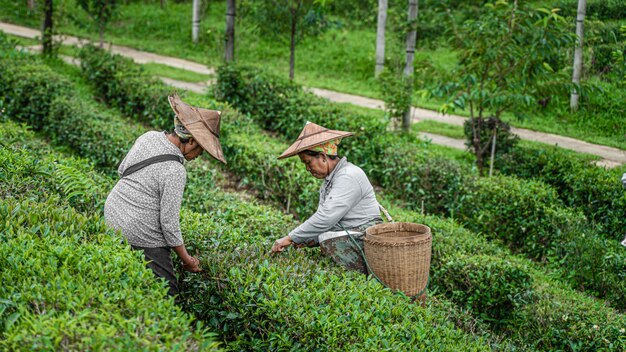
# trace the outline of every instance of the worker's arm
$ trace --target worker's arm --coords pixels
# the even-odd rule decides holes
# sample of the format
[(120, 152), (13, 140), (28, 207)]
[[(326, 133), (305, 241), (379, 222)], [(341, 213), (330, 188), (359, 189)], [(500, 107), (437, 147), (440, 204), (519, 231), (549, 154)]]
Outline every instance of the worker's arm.
[(315, 214), (314, 214), (302, 224), (292, 231), (289, 235), (282, 238), (275, 242), (272, 248), (272, 252), (280, 252), (286, 247), (292, 244), (309, 246), (318, 244), (318, 236), (321, 234), (330, 230), (358, 203), (362, 196), (361, 184), (348, 174), (336, 175), (331, 189), (324, 202), (320, 204)]
[(183, 268), (188, 271), (193, 272), (198, 272), (202, 270), (199, 267), (199, 260), (189, 255), (184, 244), (180, 227), (180, 211), (186, 180), (186, 172), (183, 166), (177, 163), (173, 163), (160, 176), (160, 217), (161, 229), (166, 242), (169, 247), (173, 248), (183, 262)]
[(202, 271), (200, 267), (200, 261), (196, 258), (189, 255), (184, 245), (179, 245), (181, 246), (173, 247), (174, 250), (181, 259), (183, 263), (183, 268), (190, 272), (198, 272)]

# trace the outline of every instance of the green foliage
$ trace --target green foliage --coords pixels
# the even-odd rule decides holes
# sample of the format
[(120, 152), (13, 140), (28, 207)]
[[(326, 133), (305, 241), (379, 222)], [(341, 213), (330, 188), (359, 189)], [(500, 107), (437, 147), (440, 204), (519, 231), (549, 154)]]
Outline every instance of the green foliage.
[(126, 121), (113, 118), (105, 113), (99, 112), (100, 108), (79, 99), (71, 90), (73, 86), (70, 81), (55, 72), (45, 64), (33, 58), (24, 57), (17, 61), (9, 59), (0, 59), (0, 69), (5, 73), (0, 83), (0, 90), (4, 91), (9, 98), (4, 101), (4, 115), (19, 121), (26, 121), (34, 130), (43, 130), (50, 135), (55, 142), (69, 145), (75, 149), (80, 156), (92, 156), (98, 166), (116, 167), (134, 140), (141, 132), (143, 128), (129, 129)]
[(0, 288), (0, 323), (0, 348), (7, 350), (33, 349), (38, 350), (75, 350), (98, 349), (158, 351), (163, 349), (214, 350), (216, 346), (208, 332), (199, 324), (192, 324), (192, 319), (181, 311), (167, 295), (164, 283), (155, 281), (151, 272), (144, 266), (138, 254), (120, 243), (118, 235), (106, 229), (103, 221), (97, 216), (86, 217), (53, 202), (39, 203), (3, 199), (0, 203), (0, 253), (1, 277), (3, 284)]
[(513, 315), (517, 308), (524, 305), (524, 301), (531, 291), (532, 279), (527, 272), (527, 268), (515, 266), (500, 258), (492, 256), (471, 256), (466, 255), (453, 258), (441, 264), (442, 269), (438, 280), (442, 285), (441, 289), (445, 291), (447, 296), (465, 306), (472, 311), (482, 319), (487, 321), (494, 320), (494, 324), (502, 324), (515, 319)]
[(392, 121), (392, 125), (397, 129), (402, 123), (404, 113), (410, 109), (412, 100), (411, 97), (413, 83), (412, 78), (408, 78), (403, 75), (402, 76), (389, 70), (384, 70), (378, 77), (380, 83), (382, 96), (385, 103), (385, 110), (389, 119)]
[[(496, 146), (495, 150), (494, 161), (501, 158), (511, 152), (512, 150), (519, 141), (519, 137), (511, 133), (509, 124), (495, 117), (491, 117), (487, 119), (469, 119), (464, 121), (464, 133), (468, 150), (472, 150), (477, 142), (479, 146), (478, 150), (482, 163), (481, 167), (485, 167), (491, 155), (494, 133), (496, 137)], [(476, 132), (478, 141), (473, 137)]]
[[(472, 170), (428, 152), (420, 152), (415, 141), (380, 130), (362, 130), (356, 126), (374, 124), (374, 119), (368, 116), (347, 119), (343, 114), (323, 113), (334, 108), (316, 104), (316, 99), (305, 93), (299, 93), (291, 84), (289, 89), (298, 99), (275, 88), (280, 86), (263, 80), (264, 74), (238, 73), (231, 66), (226, 76), (219, 73), (218, 82), (222, 80), (218, 96), (225, 99), (257, 120), (271, 118), (275, 130), (288, 137), (297, 128), (293, 124), (300, 120), (311, 120), (333, 129), (363, 131), (359, 138), (341, 145), (340, 149), (354, 162), (362, 167), (373, 181), (377, 182), (390, 194), (398, 198), (408, 208), (455, 216), (470, 228), (503, 240), (512, 247), (560, 272), (573, 286), (588, 290), (600, 297), (606, 297), (617, 306), (622, 306), (623, 281), (620, 277), (624, 271), (618, 259), (614, 261), (609, 258), (622, 258), (616, 244), (595, 238), (598, 230), (589, 224), (581, 214), (565, 210), (555, 191), (541, 183), (525, 182), (513, 178), (481, 179)], [(320, 106), (315, 115), (303, 116), (309, 106)], [(302, 106), (291, 106), (281, 112), (277, 107), (288, 106), (288, 102), (302, 102)], [(234, 87), (254, 87), (236, 90), (235, 99), (228, 98), (228, 91), (235, 91)], [(583, 226), (587, 237), (577, 236)], [(568, 253), (577, 253), (577, 256), (563, 258)], [(260, 96), (264, 97), (257, 105), (255, 98)], [(226, 80), (233, 77), (237, 80), (231, 83)], [(292, 126), (289, 130), (280, 124)], [(601, 279), (599, 272), (605, 273)], [(604, 253), (611, 253), (605, 258)]]
[[(183, 227), (191, 253), (202, 252), (203, 263), (219, 268), (204, 270), (223, 274), (216, 281), (216, 276), (189, 275), (185, 277), (185, 289), (194, 294), (187, 295), (186, 307), (218, 328), (223, 335), (232, 337), (233, 349), (274, 346), (278, 348), (301, 345), (306, 349), (314, 349), (320, 342), (344, 347), (346, 334), (323, 341), (307, 337), (318, 336), (322, 327), (305, 323), (312, 321), (308, 314), (319, 310), (304, 306), (307, 311), (300, 313), (300, 297), (309, 298), (317, 308), (322, 306), (314, 299), (318, 293), (324, 297), (339, 297), (335, 292), (344, 292), (345, 281), (357, 280), (349, 294), (362, 293), (354, 303), (359, 310), (352, 311), (352, 305), (326, 306), (322, 315), (315, 315), (315, 321), (329, 321), (331, 326), (337, 317), (355, 316), (363, 311), (360, 300), (370, 295), (380, 302), (383, 298), (369, 288), (373, 281), (365, 285), (362, 277), (342, 276), (344, 271), (333, 266), (329, 270), (338, 274), (325, 274), (312, 283), (306, 279), (311, 269), (317, 275), (330, 265), (330, 261), (308, 251), (303, 255), (312, 256), (310, 261), (293, 250), (286, 254), (293, 257), (271, 259), (269, 269), (264, 263), (269, 244), (293, 225), (290, 219), (269, 208), (255, 206), (239, 200), (219, 196), (214, 192), (207, 198), (207, 181), (197, 177), (190, 178), (187, 191), (197, 200), (192, 206), (212, 211), (203, 215), (185, 212), (182, 217)], [(416, 329), (415, 316), (424, 321), (439, 322), (427, 324), (429, 329), (449, 326), (447, 322), (451, 310), (448, 304), (437, 305), (439, 300), (433, 300), (426, 316), (406, 314), (406, 305), (393, 306), (402, 311), (406, 323), (394, 324), (394, 331), (401, 327), (398, 334), (384, 329), (382, 334), (373, 324), (360, 324), (351, 336), (356, 336), (351, 342), (365, 345), (386, 339), (368, 338), (372, 326), (377, 336), (397, 336), (387, 338), (391, 347), (397, 341), (410, 341), (401, 336), (425, 336), (425, 341), (442, 341), (433, 345), (454, 348), (472, 349), (467, 345), (475, 343), (448, 327), (433, 336)], [(463, 252), (510, 256), (482, 238), (445, 221), (414, 215), (404, 220), (429, 224), (438, 235), (433, 258), (454, 257)], [(574, 330), (558, 333), (563, 337), (558, 347), (564, 349), (570, 343), (603, 344), (606, 335), (602, 334), (583, 341)], [(599, 305), (594, 307), (599, 315), (581, 314), (585, 320), (595, 324), (602, 315), (611, 327), (623, 325), (611, 309)], [(551, 333), (550, 325), (544, 326), (542, 322), (558, 318), (548, 310), (527, 319), (532, 326), (539, 325), (545, 330), (529, 330), (528, 334)], [(291, 291), (280, 284), (267, 285), (268, 277), (284, 280), (285, 284), (301, 288), (297, 291)], [(456, 323), (473, 330), (477, 325), (455, 314)], [(580, 306), (589, 306), (590, 299), (567, 290), (568, 295), (582, 302)], [(238, 257), (241, 262), (226, 262), (214, 259), (224, 256)], [(491, 275), (483, 275), (484, 280), (496, 280), (502, 274), (494, 270)], [(266, 151), (265, 146), (272, 141), (268, 140), (255, 146), (260, 154)], [(291, 259), (295, 260), (291, 274), (282, 269)], [(383, 310), (367, 317), (394, 317)], [(541, 339), (527, 339), (525, 344), (542, 346)], [(334, 280), (332, 275), (339, 277), (341, 285), (326, 285)], [(559, 295), (549, 297), (550, 305), (560, 301)], [(386, 290), (382, 290), (391, 300), (399, 299)], [(270, 294), (283, 291), (288, 297)], [(258, 306), (264, 314), (254, 315)], [(215, 104), (205, 100), (202, 106)], [(231, 281), (236, 289), (227, 289)], [(544, 281), (537, 288), (550, 285)], [(481, 281), (480, 285), (489, 285), (488, 281)], [(255, 301), (247, 306), (249, 298)], [(268, 318), (267, 311), (275, 313)], [(380, 309), (391, 307), (388, 303)], [(415, 305), (408, 305), (411, 312)], [(433, 270), (438, 266), (435, 259)], [(381, 290), (377, 284), (375, 290)]]
[(551, 150), (533, 149), (517, 149), (499, 165), (500, 171), (505, 174), (513, 175), (527, 179), (531, 178), (540, 180), (554, 187), (560, 198), (566, 206), (576, 208), (583, 212), (588, 219), (599, 228), (598, 234), (619, 242), (624, 236), (624, 229), (626, 225), (626, 196), (619, 182), (621, 175), (619, 171), (590, 166), (586, 162), (574, 160), (555, 149)]
[(81, 7), (85, 11), (95, 24), (100, 34), (100, 45), (102, 46), (103, 35), (106, 27), (109, 22), (115, 15), (117, 7), (117, 0), (76, 0), (77, 5)]
[[(446, 100), (442, 110), (446, 112), (456, 108), (469, 110), (471, 120), (477, 119), (477, 122), (470, 122), (472, 130), (471, 136), (482, 135), (486, 117), (494, 117), (499, 119), (504, 112), (510, 112), (521, 116), (536, 108), (538, 100), (550, 95), (565, 94), (570, 91), (568, 75), (556, 72), (561, 68), (558, 59), (562, 50), (572, 45), (574, 38), (565, 28), (564, 19), (555, 12), (544, 9), (528, 10), (502, 1), (485, 5), (487, 9), (480, 18), (467, 21), (458, 28), (452, 22), (454, 36), (453, 43), (461, 51), (460, 66), (453, 81), (443, 80), (433, 88), (425, 92), (425, 97), (438, 97)], [(482, 170), (485, 165), (482, 147), (470, 139), (468, 143), (476, 157), (477, 166)]]
[(295, 21), (295, 33), (294, 43), (295, 45), (306, 37), (318, 35), (334, 24), (324, 15), (325, 4), (326, 0), (280, 0), (276, 1), (264, 0), (259, 2), (253, 1), (244, 1), (240, 6), (247, 15), (246, 19), (257, 24), (259, 30), (262, 34), (271, 36), (287, 44), (291, 43), (292, 26)]
[[(620, 20), (626, 18), (626, 4), (620, 0), (588, 0), (586, 12), (587, 15), (602, 20)], [(577, 11), (578, 0), (562, 0), (557, 3), (557, 7), (561, 8), (564, 14), (575, 18)]]
[(172, 129), (174, 114), (166, 97), (173, 91), (155, 78), (152, 78), (130, 60), (87, 44), (80, 52), (81, 67), (87, 80), (94, 84), (98, 95), (109, 104), (117, 107), (126, 115), (159, 129)]
[(57, 97), (67, 96), (70, 92), (68, 81), (54, 74), (52, 70), (43, 64), (34, 60), (26, 60), (23, 55), (17, 57), (3, 55), (0, 62), (0, 76), (3, 77), (0, 83), (0, 94), (3, 98), (3, 108), (2, 115), (9, 116), (14, 119), (28, 123), (36, 130), (40, 130), (45, 126), (48, 112), (53, 104), (53, 100)]
[[(215, 204), (210, 213), (200, 214), (183, 211), (182, 225), (190, 252), (199, 254), (206, 268), (203, 274), (186, 276), (183, 287), (185, 307), (220, 330), (232, 349), (252, 348), (265, 349), (280, 349), (295, 348), (310, 349), (330, 347), (345, 348), (351, 344), (368, 349), (380, 346), (391, 348), (428, 343), (450, 349), (467, 348), (471, 350), (486, 350), (484, 342), (468, 336), (456, 329), (447, 321), (448, 309), (423, 308), (410, 302), (408, 298), (397, 296), (377, 283), (355, 273), (346, 274), (327, 259), (323, 259), (318, 255), (307, 255), (303, 258), (301, 253), (291, 252), (288, 260), (270, 260), (267, 249), (273, 239), (285, 233), (293, 224), (290, 218), (273, 209), (238, 200), (225, 203), (213, 200)], [(327, 334), (331, 326), (345, 326), (347, 316), (361, 317), (347, 327), (349, 334)], [(189, 186), (197, 191), (207, 184), (201, 178), (194, 178)], [(149, 273), (143, 280), (164, 290), (165, 285), (155, 283)], [(115, 245), (109, 250), (120, 251), (119, 238), (114, 237)], [(207, 192), (196, 192), (194, 197), (205, 197)], [(363, 310), (364, 306), (378, 308), (373, 312)], [(135, 264), (130, 270), (141, 263), (135, 253)], [(87, 221), (103, 228), (104, 223)], [(153, 304), (141, 306), (153, 311)], [(327, 304), (328, 297), (338, 297)], [(388, 327), (388, 321), (394, 322), (393, 328)], [(123, 302), (128, 299), (124, 296), (119, 299)], [(115, 278), (109, 278), (114, 282), (120, 282)], [(405, 315), (408, 308), (412, 314)], [(303, 281), (302, 274), (309, 278)], [(294, 304), (304, 301), (309, 304)], [(70, 326), (69, 331), (77, 331)]]

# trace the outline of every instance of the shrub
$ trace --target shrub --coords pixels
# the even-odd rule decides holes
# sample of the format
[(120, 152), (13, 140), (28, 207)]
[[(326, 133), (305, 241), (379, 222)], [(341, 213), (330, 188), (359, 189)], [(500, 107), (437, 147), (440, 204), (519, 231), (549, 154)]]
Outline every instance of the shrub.
[[(491, 233), (515, 247), (515, 243), (524, 243), (518, 249), (530, 257), (542, 261), (547, 261), (550, 266), (557, 268), (578, 287), (592, 291), (601, 297), (610, 297), (616, 306), (622, 306), (624, 300), (615, 298), (619, 292), (623, 292), (620, 274), (623, 270), (613, 264), (604, 263), (599, 271), (611, 273), (610, 278), (601, 282), (585, 279), (596, 275), (590, 269), (607, 250), (612, 255), (619, 254), (610, 243), (599, 240), (589, 247), (583, 238), (574, 236), (586, 221), (581, 215), (565, 210), (554, 192), (537, 183), (527, 183), (513, 179), (502, 179), (502, 183), (510, 184), (515, 191), (502, 185), (490, 188), (490, 180), (482, 180), (452, 162), (438, 162), (432, 157), (433, 167), (425, 168), (421, 158), (415, 156), (416, 145), (383, 130), (364, 130), (361, 142), (370, 148), (354, 152), (350, 150), (351, 144), (344, 145), (347, 154), (356, 165), (361, 165), (370, 176), (412, 209), (422, 209), (422, 199), (429, 210), (453, 214), (458, 210), (465, 225), (474, 230)], [(288, 95), (279, 89), (273, 89), (280, 84), (262, 84), (265, 74), (255, 74), (249, 69), (230, 66), (226, 69), (227, 74), (217, 78), (225, 88), (217, 94), (233, 104), (241, 103), (244, 111), (254, 115), (268, 116), (263, 104), (254, 105), (254, 100), (247, 97), (246, 92), (251, 96), (265, 96), (264, 101), (282, 102), (272, 105), (271, 116), (288, 124), (307, 118), (289, 113), (294, 110), (276, 111), (277, 106), (288, 106)], [(375, 126), (376, 120), (366, 114), (361, 118), (341, 119), (342, 114), (331, 114), (319, 113), (308, 117), (330, 128), (357, 130), (355, 124), (370, 123)], [(232, 86), (244, 87), (254, 80), (254, 91), (240, 90), (232, 101), (227, 95), (232, 83), (225, 81), (233, 77), (237, 80)], [(571, 260), (562, 260), (561, 254), (574, 252), (591, 254), (587, 248), (594, 248), (595, 255), (585, 255), (582, 263)], [(300, 92), (305, 107), (315, 105), (318, 99)], [(588, 238), (595, 238), (596, 229), (588, 228)], [(276, 130), (288, 138), (286, 128)], [(321, 112), (332, 104), (318, 105)], [(289, 95), (298, 90), (289, 84)], [(450, 184), (455, 192), (444, 192)], [(343, 126), (329, 124), (334, 117), (334, 124), (344, 122)], [(440, 194), (427, 194), (436, 189)], [(436, 171), (424, 173), (422, 169)], [(537, 193), (538, 199), (528, 188)], [(279, 79), (271, 77), (271, 83)], [(278, 121), (274, 121), (275, 126), (280, 126)], [(561, 236), (568, 238), (563, 243)], [(307, 109), (295, 109), (302, 112)], [(607, 291), (607, 286), (614, 287)]]
[(98, 166), (107, 167), (115, 170), (131, 147), (135, 139), (147, 130), (140, 125), (133, 124), (103, 111), (93, 104), (89, 104), (74, 95), (73, 97), (60, 97), (54, 100), (51, 106), (45, 129), (56, 143), (68, 145), (75, 149), (78, 155), (91, 158)]
[(514, 319), (514, 311), (525, 304), (524, 300), (529, 294), (531, 290), (532, 280), (528, 272), (527, 268), (515, 266), (503, 259), (491, 256), (460, 255), (442, 263), (438, 280), (447, 297), (461, 305), (464, 305), (482, 319), (488, 321), (493, 321), (496, 325), (506, 323)]
[(171, 129), (174, 114), (166, 98), (173, 90), (157, 79), (151, 77), (129, 59), (116, 54), (111, 54), (92, 45), (84, 45), (80, 52), (81, 68), (86, 78), (95, 85), (97, 93), (112, 106), (116, 106), (126, 115), (160, 129)]
[[(285, 271), (285, 260), (269, 261), (267, 250), (271, 242), (292, 225), (291, 219), (272, 209), (237, 200), (227, 204), (219, 203), (211, 213), (201, 214), (184, 211), (182, 215), (182, 227), (191, 253), (201, 252), (205, 273), (197, 275), (185, 275), (183, 303), (187, 308), (223, 332), (223, 336), (230, 341), (229, 348), (285, 349), (290, 348), (312, 349), (330, 347), (345, 349), (351, 344), (365, 348), (401, 346), (412, 344), (431, 344), (446, 349), (456, 349), (469, 346), (469, 350), (486, 350), (484, 343), (455, 329), (447, 319), (448, 312), (434, 307), (426, 309), (412, 303), (405, 297), (396, 296), (375, 282), (355, 273), (347, 274), (317, 254), (305, 256), (291, 252), (289, 268), (294, 269)], [(345, 326), (347, 316), (357, 317), (347, 327), (349, 334), (325, 334), (330, 326)], [(360, 299), (380, 305), (376, 312), (367, 311)], [(333, 300), (325, 309), (317, 310), (330, 297), (345, 297)], [(113, 252), (120, 250), (119, 238), (114, 236), (115, 245), (109, 249)], [(99, 219), (87, 223), (107, 231)], [(114, 278), (106, 278), (119, 283), (119, 274), (113, 270)], [(155, 281), (149, 273), (143, 280), (148, 283)], [(295, 301), (309, 301), (306, 305), (295, 305)], [(123, 302), (128, 300), (127, 295), (116, 298)], [(51, 218), (56, 216), (46, 215), (34, 219)], [(309, 279), (303, 280), (301, 275), (305, 271)], [(141, 265), (136, 254), (131, 258)], [(195, 193), (195, 197), (204, 197), (203, 193)], [(267, 296), (260, 295), (267, 288)], [(199, 189), (198, 185), (190, 185), (191, 188)], [(388, 321), (395, 322), (392, 329)], [(407, 307), (412, 313), (406, 316)], [(12, 225), (21, 222), (11, 220)], [(74, 221), (76, 227), (82, 222)], [(152, 305), (141, 305), (152, 309)], [(78, 234), (73, 228), (70, 233)], [(56, 203), (54, 210), (60, 209)]]
[[(255, 267), (260, 270), (266, 266), (264, 252), (269, 246), (269, 240), (263, 248), (253, 245), (245, 245), (241, 243), (255, 242), (260, 237), (250, 237), (246, 235), (250, 232), (263, 238), (263, 234), (257, 230), (271, 227), (272, 238), (285, 230), (267, 225), (279, 221), (263, 217), (264, 226), (254, 226), (255, 216), (241, 214), (240, 219), (247, 219), (245, 232), (223, 228), (216, 229), (216, 235), (209, 239), (204, 236), (209, 233), (212, 222), (207, 219), (198, 220), (194, 225), (195, 231), (191, 238), (199, 238), (193, 241), (195, 248), (214, 248), (221, 248), (217, 254), (207, 254), (206, 260), (213, 264), (213, 258), (226, 256), (247, 262), (250, 258), (254, 262), (251, 267), (244, 266), (244, 270), (239, 270), (238, 266), (225, 265), (218, 261), (219, 269), (215, 269), (214, 274), (221, 273), (221, 280), (205, 281), (196, 276), (190, 277), (194, 282), (190, 289), (195, 292), (211, 292), (216, 298), (206, 299), (204, 304), (196, 302), (190, 304), (192, 310), (197, 314), (210, 321), (228, 336), (235, 339), (234, 346), (241, 346), (238, 348), (252, 348), (248, 346), (258, 346), (267, 347), (269, 343), (277, 343), (284, 340), (274, 329), (270, 329), (266, 326), (273, 325), (282, 328), (286, 325), (284, 316), (289, 316), (288, 312), (278, 317), (267, 314), (268, 310), (262, 310), (259, 316), (254, 315), (257, 310), (250, 310), (253, 308), (264, 307), (273, 300), (267, 300), (268, 295), (272, 292), (269, 287), (263, 286), (263, 280), (259, 281), (259, 277), (265, 278), (264, 274), (260, 275), (255, 271)], [(467, 249), (472, 248), (475, 253), (495, 252), (502, 251), (496, 249), (486, 241), (472, 241), (471, 238), (478, 235), (463, 231), (454, 240), (448, 241), (442, 241), (437, 243), (449, 243), (444, 248), (436, 247), (439, 253), (447, 253), (451, 256), (458, 254), (454, 249), (460, 248)], [(293, 266), (299, 281), (309, 277), (307, 266), (298, 264)], [(239, 160), (241, 164), (248, 164), (254, 165), (246, 171), (251, 174), (256, 170), (256, 176), (260, 174), (260, 168), (253, 166), (260, 160), (243, 158)], [(286, 146), (277, 147), (267, 146), (272, 140), (264, 140), (256, 145), (259, 150), (259, 156), (264, 150), (280, 149)], [(553, 285), (557, 283), (549, 283), (547, 279), (541, 279), (540, 283), (535, 284), (533, 288), (545, 291), (545, 286)], [(274, 278), (274, 274), (278, 278), (284, 274), (284, 270), (274, 271), (272, 264), (268, 262), (270, 269), (263, 269), (270, 273), (270, 277)], [(294, 295), (304, 292), (314, 294), (319, 290), (314, 289), (310, 292), (305, 289), (294, 292), (279, 286), (280, 291)], [(512, 262), (511, 265), (495, 266), (493, 270), (513, 270), (518, 265)], [(576, 334), (572, 333), (566, 343), (560, 346), (566, 349), (570, 341), (578, 341)], [(246, 331), (241, 336), (255, 336), (254, 340), (248, 340), (244, 337), (240, 340), (236, 339), (236, 333)], [(531, 322), (553, 318), (547, 314), (535, 317)], [(527, 340), (527, 344), (541, 346), (541, 341), (533, 340)], [(255, 299), (250, 307), (242, 306), (241, 302), (247, 302), (251, 299)], [(605, 307), (604, 314), (616, 316), (614, 312), (610, 309)], [(572, 295), (588, 301), (589, 299), (575, 292), (571, 292)], [(275, 302), (271, 307), (292, 307), (292, 305), (285, 306)], [(619, 318), (612, 318), (615, 325), (620, 327)], [(533, 268), (532, 280), (540, 275)], [(419, 222), (417, 214), (408, 221)], [(229, 286), (233, 282), (242, 282), (246, 284)], [(342, 340), (333, 340), (338, 346), (342, 346)], [(604, 335), (594, 342), (603, 343)], [(536, 330), (532, 332), (540, 335), (542, 330)], [(308, 340), (312, 345), (306, 346), (316, 346), (314, 341)], [(203, 230), (203, 225), (208, 225), (209, 229)], [(292, 285), (297, 285), (298, 281), (288, 283)], [(288, 256), (279, 259), (290, 260)], [(304, 336), (300, 333), (296, 333), (297, 337)], [(434, 267), (440, 265), (435, 260)], [(486, 274), (482, 279), (489, 280)], [(247, 318), (254, 317), (251, 323)], [(498, 271), (492, 275), (501, 275)], [(460, 231), (456, 228), (452, 233)], [(268, 316), (272, 317), (267, 323)], [(280, 197), (279, 193), (273, 197)], [(319, 261), (314, 264), (320, 266)], [(235, 240), (227, 235), (234, 236)], [(318, 319), (327, 319), (326, 316)], [(231, 307), (230, 302), (235, 302)], [(331, 280), (327, 276), (325, 280)], [(293, 340), (287, 340), (287, 344)], [(287, 322), (293, 324), (292, 320)], [(257, 231), (250, 231), (255, 228)], [(203, 106), (211, 102), (206, 102)], [(247, 289), (239, 288), (243, 286)], [(542, 328), (550, 328), (542, 326)], [(266, 159), (268, 154), (265, 154)], [(257, 179), (262, 179), (258, 176)]]
[(498, 167), (502, 173), (523, 178), (536, 178), (554, 187), (565, 205), (581, 210), (592, 224), (598, 228), (597, 234), (613, 240), (622, 240), (626, 223), (626, 195), (623, 191), (620, 182), (621, 173), (616, 170), (609, 170), (589, 165), (585, 162), (572, 159), (556, 149), (548, 150), (525, 149), (517, 149)]
[[(466, 140), (465, 144), (469, 150), (473, 150), (474, 146), (474, 141), (473, 130), (478, 131), (478, 137), (480, 148), (480, 159), (483, 163), (482, 167), (486, 167), (490, 162), (491, 152), (493, 141), (493, 131), (496, 131), (496, 147), (494, 155), (494, 161), (509, 153), (519, 141), (519, 137), (511, 133), (509, 124), (496, 117), (491, 117), (487, 118), (476, 118), (473, 120), (467, 119), (464, 123), (464, 133)], [(475, 128), (472, 128), (472, 123), (469, 121), (473, 121)]]
[(47, 66), (34, 60), (0, 58), (0, 75), (2, 79), (0, 85), (0, 92), (3, 97), (4, 115), (9, 116), (14, 119), (28, 123), (34, 130), (41, 130), (46, 124), (46, 118), (55, 98), (70, 94), (70, 82), (56, 74)]
[(164, 282), (157, 282), (141, 261), (139, 255), (120, 243), (119, 237), (107, 229), (100, 218), (82, 216), (53, 202), (39, 203), (3, 199), (0, 203), (0, 264), (3, 269), (0, 274), (3, 284), (0, 288), (1, 331), (0, 348), (8, 350), (32, 349), (37, 350), (84, 350), (88, 349), (143, 350), (181, 349), (188, 350), (215, 350), (215, 344), (207, 331), (200, 325), (192, 324), (192, 319), (181, 311), (167, 295)]

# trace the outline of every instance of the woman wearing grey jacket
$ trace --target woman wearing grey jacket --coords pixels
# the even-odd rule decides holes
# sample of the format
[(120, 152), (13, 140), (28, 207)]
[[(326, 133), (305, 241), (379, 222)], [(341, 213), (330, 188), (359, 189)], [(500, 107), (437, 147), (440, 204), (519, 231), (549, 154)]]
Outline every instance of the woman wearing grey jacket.
[(337, 157), (337, 146), (341, 139), (353, 135), (349, 132), (330, 130), (313, 123), (308, 122), (295, 143), (286, 150), (279, 158), (285, 158), (297, 155), (310, 173), (316, 178), (325, 180), (320, 189), (320, 197), (317, 211), (307, 220), (284, 237), (276, 241), (272, 248), (272, 253), (281, 252), (292, 244), (299, 247), (320, 245), (320, 238), (323, 243), (325, 238), (333, 237), (330, 232), (346, 235), (345, 231), (351, 231), (357, 242), (361, 242), (365, 228), (381, 222), (379, 206), (372, 186), (363, 170), (357, 166), (347, 161), (345, 157), (341, 158)]

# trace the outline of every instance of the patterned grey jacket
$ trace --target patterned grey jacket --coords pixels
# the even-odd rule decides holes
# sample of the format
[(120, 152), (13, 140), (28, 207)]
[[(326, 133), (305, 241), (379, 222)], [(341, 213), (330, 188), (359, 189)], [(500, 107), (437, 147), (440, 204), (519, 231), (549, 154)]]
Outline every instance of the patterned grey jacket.
[[(161, 247), (175, 247), (184, 244), (179, 223), (181, 203), (186, 181), (186, 172), (184, 166), (176, 161), (167, 161), (150, 165), (138, 171), (119, 180), (108, 196), (105, 205), (105, 220), (108, 225), (121, 231), (131, 245), (150, 248)], [(151, 131), (146, 133), (139, 137), (118, 168), (119, 176), (129, 167), (143, 160), (162, 154), (172, 154), (183, 157), (179, 149), (168, 140), (164, 132)]]

